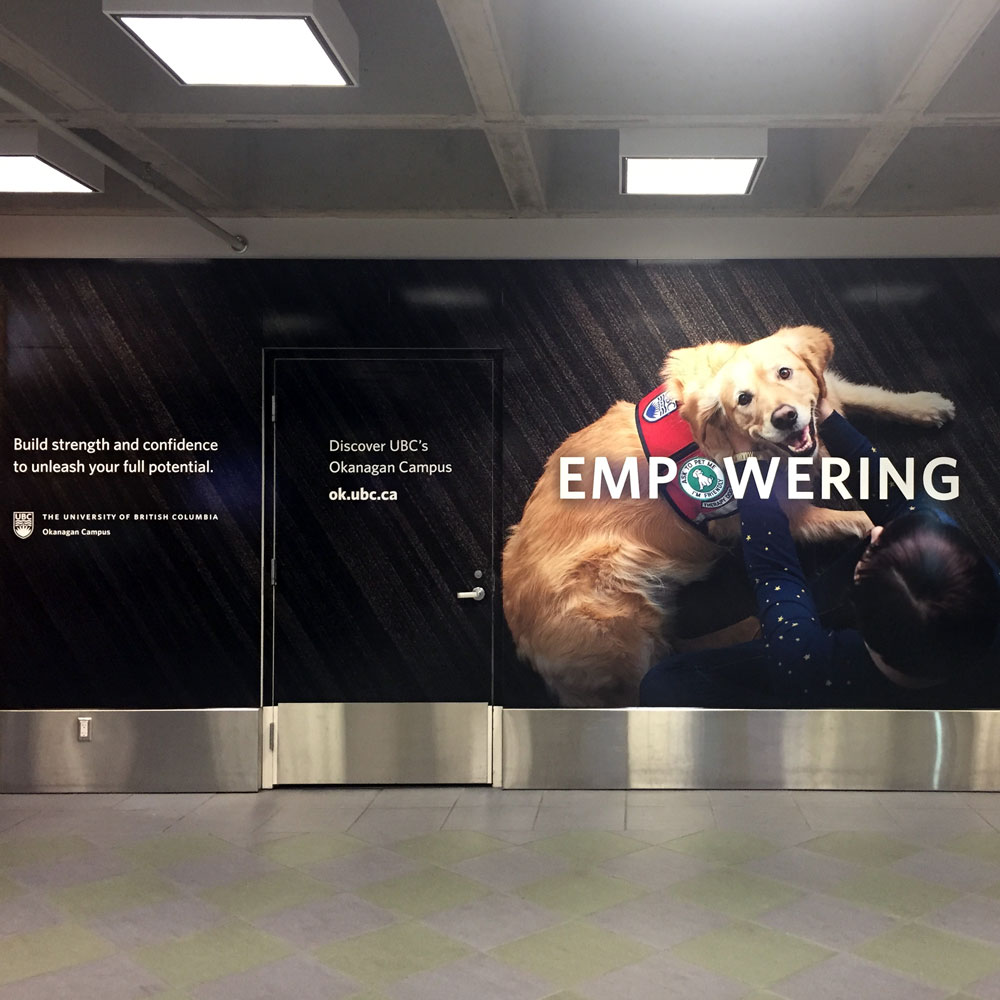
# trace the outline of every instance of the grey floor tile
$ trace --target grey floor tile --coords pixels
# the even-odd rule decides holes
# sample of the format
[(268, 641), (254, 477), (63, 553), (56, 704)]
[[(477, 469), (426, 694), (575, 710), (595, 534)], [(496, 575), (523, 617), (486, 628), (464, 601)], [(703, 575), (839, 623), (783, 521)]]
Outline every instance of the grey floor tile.
[(897, 923), (893, 918), (854, 906), (844, 901), (820, 894), (812, 894), (803, 898), (769, 911), (755, 918), (756, 922), (777, 930), (805, 938), (835, 950), (850, 950), (865, 941), (889, 930)]
[(714, 863), (662, 847), (653, 846), (608, 860), (600, 865), (600, 869), (607, 874), (626, 879), (651, 890), (660, 888), (694, 876), (715, 867)]
[(809, 826), (816, 832), (851, 831), (877, 831), (900, 834), (900, 827), (898, 819), (876, 800), (860, 805), (810, 804), (799, 799), (800, 808)]
[(124, 810), (138, 810), (158, 815), (182, 818), (214, 797), (215, 793), (174, 793), (170, 794), (133, 794), (116, 804), (114, 808)]
[(1000, 865), (948, 851), (931, 849), (913, 854), (891, 864), (890, 868), (897, 873), (940, 884), (959, 891), (972, 891), (981, 888), (1000, 884)]
[(819, 806), (833, 806), (838, 808), (859, 807), (881, 804), (880, 796), (882, 792), (861, 791), (797, 790), (792, 792), (792, 796), (800, 805)]
[(229, 920), (229, 916), (217, 908), (197, 898), (187, 897), (99, 916), (90, 921), (91, 929), (124, 951), (181, 938), (215, 927)]
[(255, 829), (255, 833), (262, 838), (274, 837), (282, 834), (303, 833), (316, 831), (335, 832), (345, 832), (352, 827), (368, 808), (364, 804), (339, 806), (315, 807), (281, 808), (272, 816)]
[(783, 807), (796, 807), (796, 793), (789, 790), (755, 789), (746, 790), (740, 789), (727, 789), (717, 790), (713, 789), (708, 792), (709, 800), (713, 806), (729, 806), (750, 805), (760, 808), (768, 808), (779, 809)]
[(484, 951), (545, 929), (563, 921), (564, 917), (528, 901), (505, 895), (496, 894), (423, 918), (424, 922), (447, 935)]
[(451, 811), (451, 806), (431, 807), (396, 807), (382, 808), (372, 804), (348, 830), (350, 835), (373, 843), (389, 844), (441, 829)]
[(785, 834), (800, 832), (805, 836), (812, 833), (812, 829), (794, 801), (789, 800), (779, 805), (759, 804), (754, 802), (731, 805), (712, 805), (716, 827), (721, 830), (749, 831), (766, 835), (771, 832)]
[(844, 1000), (848, 998), (877, 998), (881, 1000), (938, 1000), (949, 996), (949, 992), (922, 984), (852, 955), (837, 955), (777, 983), (770, 989), (789, 1000)]
[(275, 1000), (279, 998), (322, 998), (326, 1000), (338, 1000), (361, 992), (362, 986), (354, 980), (311, 959), (301, 956), (293, 956), (248, 971), (223, 977), (190, 989), (191, 996), (197, 1000)]
[(95, 848), (91, 853), (17, 868), (7, 872), (8, 877), (24, 886), (34, 889), (53, 889), (91, 882), (124, 874), (133, 867), (124, 858), (108, 850)]
[(46, 809), (23, 821), (12, 832), (19, 836), (39, 836), (53, 834), (80, 835), (99, 847), (113, 847), (133, 840), (162, 833), (174, 822), (169, 818), (152, 816), (139, 812), (130, 812), (107, 808), (95, 809), (80, 808), (72, 810)]
[(0, 987), (0, 1000), (98, 1000), (134, 1000), (138, 997), (151, 997), (166, 990), (166, 985), (157, 977), (122, 955), (115, 955), (101, 960), (71, 967), (57, 972), (41, 975)]
[(625, 807), (624, 798), (620, 804), (601, 805), (547, 806), (544, 800), (539, 808), (534, 827), (535, 831), (593, 830), (616, 831), (625, 831)]
[(275, 799), (280, 809), (300, 807), (340, 809), (349, 807), (354, 808), (370, 805), (382, 790), (374, 787), (330, 787), (322, 786), (314, 788), (280, 788), (274, 790)]
[(234, 850), (224, 854), (187, 860), (161, 869), (160, 874), (174, 882), (193, 889), (209, 888), (256, 876), (281, 869), (281, 866), (267, 859), (243, 850)]
[(670, 789), (631, 789), (626, 792), (626, 801), (628, 805), (647, 806), (668, 806), (711, 805), (710, 792), (704, 790)]
[(29, 932), (62, 922), (66, 915), (38, 897), (26, 894), (0, 903), (0, 937)]
[(38, 810), (26, 808), (5, 808), (0, 803), (0, 833), (14, 830), (17, 826), (25, 821), (34, 817), (38, 814)]
[(747, 985), (685, 962), (669, 954), (662, 954), (614, 971), (594, 980), (575, 986), (573, 991), (591, 1000), (738, 1000), (749, 993)]
[(588, 918), (590, 922), (604, 929), (642, 942), (660, 950), (666, 950), (681, 942), (731, 923), (731, 917), (668, 896), (664, 893), (655, 893), (606, 909)]
[(342, 891), (352, 891), (375, 882), (382, 881), (415, 872), (426, 866), (420, 862), (381, 847), (370, 847), (344, 856), (306, 866), (303, 870), (313, 878), (327, 883)]
[(626, 799), (626, 790), (612, 790), (572, 789), (568, 790), (548, 789), (543, 792), (542, 799), (542, 805), (546, 807), (578, 807), (599, 808), (624, 806)]
[(921, 922), (944, 931), (988, 941), (994, 944), (1000, 944), (1000, 901), (974, 895), (967, 895), (921, 918)]
[(456, 804), (461, 790), (457, 787), (410, 787), (386, 788), (379, 791), (372, 803), (374, 807), (382, 809), (387, 808), (450, 807)]
[(571, 867), (568, 861), (556, 854), (545, 854), (518, 846), (466, 860), (450, 866), (452, 870), (498, 890), (511, 891), (533, 882), (567, 871)]
[(128, 793), (41, 793), (33, 794), (5, 793), (0, 796), (0, 809), (7, 805), (13, 808), (28, 808), (41, 810), (104, 809), (120, 803), (129, 797)]
[(879, 802), (891, 809), (920, 808), (939, 808), (962, 809), (969, 808), (972, 804), (967, 800), (966, 793), (927, 791), (925, 792), (908, 791), (874, 792)]
[(661, 830), (668, 831), (677, 836), (715, 828), (715, 816), (709, 804), (673, 805), (634, 805), (629, 803), (627, 810), (627, 830)]
[(1000, 973), (996, 973), (984, 978), (975, 983), (965, 986), (962, 992), (962, 996), (969, 996), (977, 998), (977, 1000), (1000, 1000)]
[(910, 836), (925, 843), (929, 838), (944, 838), (957, 836), (970, 832), (987, 832), (992, 829), (988, 821), (973, 809), (954, 809), (909, 807), (911, 808), (889, 810), (898, 824), (902, 837)]
[(513, 1000), (541, 1000), (552, 995), (554, 991), (552, 985), (531, 974), (501, 963), (486, 955), (472, 955), (449, 965), (408, 977), (388, 987), (383, 991), (393, 1000)]
[(857, 877), (865, 871), (863, 866), (795, 846), (788, 848), (768, 857), (755, 859), (740, 866), (744, 871), (780, 880), (808, 890), (820, 891), (831, 888), (848, 879)]
[(461, 807), (466, 806), (489, 805), (516, 806), (538, 806), (542, 799), (543, 792), (539, 790), (506, 789), (487, 787), (472, 787), (462, 789), (456, 804)]
[(444, 825), (443, 829), (456, 830), (488, 831), (499, 830), (532, 830), (539, 811), (538, 805), (518, 805), (495, 804), (461, 805), (461, 801), (453, 808)]
[(283, 938), (299, 948), (312, 948), (332, 941), (359, 935), (397, 922), (397, 917), (391, 912), (345, 892), (333, 898), (286, 909), (280, 912), (254, 918), (251, 922), (263, 930)]

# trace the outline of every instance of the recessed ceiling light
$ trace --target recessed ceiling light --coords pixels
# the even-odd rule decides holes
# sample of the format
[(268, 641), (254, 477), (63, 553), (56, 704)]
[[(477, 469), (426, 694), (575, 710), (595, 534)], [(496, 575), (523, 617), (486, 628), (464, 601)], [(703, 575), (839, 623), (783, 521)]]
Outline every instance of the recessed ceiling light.
[(104, 167), (51, 132), (33, 126), (4, 128), (0, 129), (0, 191), (14, 193), (92, 193), (103, 189)]
[(620, 132), (620, 192), (631, 195), (676, 195), (680, 196), (745, 195), (750, 193), (766, 156), (766, 129), (631, 129)]
[(648, 158), (626, 157), (623, 164), (623, 193), (635, 195), (746, 195), (749, 191), (760, 162), (758, 158)]
[(323, 87), (356, 85), (358, 78), (358, 43), (356, 34), (336, 0), (104, 0), (102, 9), (182, 84), (206, 86), (300, 86)]

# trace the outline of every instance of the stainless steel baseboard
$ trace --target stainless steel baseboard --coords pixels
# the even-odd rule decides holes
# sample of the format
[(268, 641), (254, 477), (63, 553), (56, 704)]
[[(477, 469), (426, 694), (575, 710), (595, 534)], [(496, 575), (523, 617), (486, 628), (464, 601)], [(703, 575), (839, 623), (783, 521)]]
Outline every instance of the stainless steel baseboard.
[(504, 710), (502, 720), (502, 782), (506, 788), (757, 788), (909, 790), (1000, 790), (1000, 711), (769, 710), (663, 709), (604, 709)]
[(276, 784), (465, 784), (488, 783), (492, 778), (490, 752), (492, 719), (490, 706), (484, 703), (282, 703), (277, 706)]
[[(260, 714), (258, 709), (211, 709), (205, 710), (133, 711), (92, 710), (24, 711), (0, 711), (0, 792), (160, 792), (257, 791), (260, 787)], [(78, 717), (91, 718), (91, 741), (78, 741)]]

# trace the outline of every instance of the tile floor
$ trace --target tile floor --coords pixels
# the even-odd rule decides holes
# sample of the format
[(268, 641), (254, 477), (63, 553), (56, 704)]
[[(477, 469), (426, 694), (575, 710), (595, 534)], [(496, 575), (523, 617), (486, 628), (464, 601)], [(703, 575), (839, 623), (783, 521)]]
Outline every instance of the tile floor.
[(320, 1000), (600, 1000), (782, 998), (788, 1000), (1000, 998), (1000, 794), (506, 791), (475, 788), (279, 790), (252, 795), (0, 795), (0, 1000), (129, 1000), (143, 996), (172, 1000)]

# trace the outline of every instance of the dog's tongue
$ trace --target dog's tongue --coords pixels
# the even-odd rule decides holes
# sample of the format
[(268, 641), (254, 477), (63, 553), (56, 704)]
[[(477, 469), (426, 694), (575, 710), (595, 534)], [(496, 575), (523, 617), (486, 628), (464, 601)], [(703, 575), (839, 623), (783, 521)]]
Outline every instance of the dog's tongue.
[(808, 424), (795, 435), (786, 439), (786, 446), (793, 451), (801, 451), (806, 449), (811, 443), (810, 426)]

